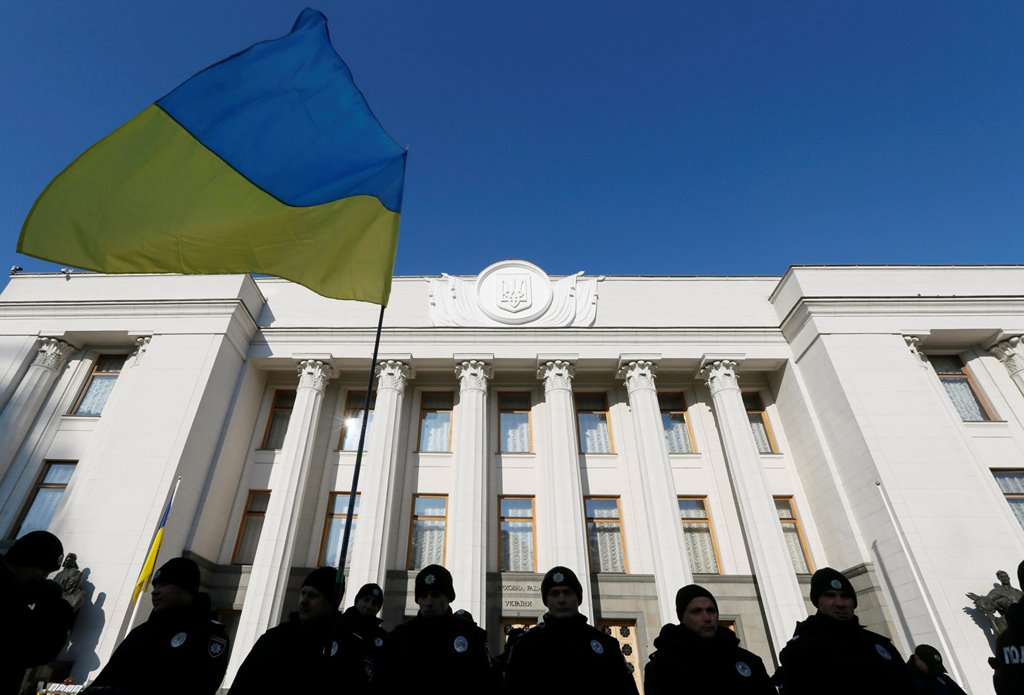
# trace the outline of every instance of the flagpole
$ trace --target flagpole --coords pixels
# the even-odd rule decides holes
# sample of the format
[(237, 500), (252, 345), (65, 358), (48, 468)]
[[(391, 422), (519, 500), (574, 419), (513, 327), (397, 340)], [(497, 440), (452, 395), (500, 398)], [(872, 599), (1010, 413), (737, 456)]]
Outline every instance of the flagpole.
[(336, 580), (334, 589), (333, 604), (337, 610), (340, 606), (345, 586), (345, 561), (347, 554), (349, 542), (362, 459), (369, 420), (369, 413), (371, 404), (384, 315), (386, 306), (382, 304), (380, 309), (366, 391), (359, 438), (348, 503), (339, 559), (338, 557)]

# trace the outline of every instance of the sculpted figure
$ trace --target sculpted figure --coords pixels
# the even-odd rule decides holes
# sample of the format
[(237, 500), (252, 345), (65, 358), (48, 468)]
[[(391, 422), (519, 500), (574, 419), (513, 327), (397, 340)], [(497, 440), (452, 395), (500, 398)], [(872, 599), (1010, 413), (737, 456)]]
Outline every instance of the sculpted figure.
[(1008, 573), (1003, 570), (999, 570), (996, 575), (1000, 582), (999, 586), (993, 588), (984, 597), (970, 592), (965, 595), (974, 602), (976, 608), (984, 613), (992, 626), (993, 634), (997, 636), (1006, 629), (1006, 613), (1011, 606), (1024, 598), (1024, 592), (1011, 586)]
[(76, 614), (84, 601), (84, 593), (81, 587), (83, 575), (77, 563), (77, 555), (73, 553), (68, 553), (63, 563), (62, 568), (53, 578), (62, 587), (62, 597), (71, 607)]

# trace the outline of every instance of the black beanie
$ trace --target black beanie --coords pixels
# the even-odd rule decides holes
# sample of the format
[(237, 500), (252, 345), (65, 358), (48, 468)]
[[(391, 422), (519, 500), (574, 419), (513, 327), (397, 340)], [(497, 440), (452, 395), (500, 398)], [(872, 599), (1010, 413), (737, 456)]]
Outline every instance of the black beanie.
[(456, 596), (454, 589), (452, 576), (448, 570), (440, 565), (433, 564), (425, 567), (417, 574), (415, 581), (415, 598), (419, 598), (429, 591), (435, 591), (445, 596), (449, 602), (454, 601)]
[(576, 574), (569, 568), (562, 566), (555, 566), (546, 573), (542, 581), (541, 586), (542, 600), (545, 606), (547, 605), (547, 595), (550, 590), (555, 587), (562, 586), (569, 588), (576, 595), (578, 602), (582, 604), (582, 586)]
[(1018, 584), (1018, 588), (1024, 587), (1024, 560), (1018, 566), (1017, 570)]
[(825, 591), (829, 590), (844, 591), (853, 599), (853, 605), (855, 609), (858, 604), (856, 592), (846, 576), (833, 568), (825, 567), (817, 571), (812, 575), (811, 582), (810, 596), (812, 604), (817, 608), (820, 595)]
[(677, 617), (681, 622), (686, 609), (690, 602), (696, 598), (705, 597), (711, 600), (715, 606), (716, 612), (718, 608), (717, 600), (708, 590), (699, 585), (693, 584), (682, 587), (678, 590), (675, 601)]
[(171, 559), (159, 568), (153, 576), (152, 585), (163, 585), (170, 584), (181, 588), (193, 594), (198, 593), (200, 582), (200, 571), (196, 562), (187, 558), (177, 557)]
[(375, 583), (369, 583), (362, 586), (356, 594), (353, 603), (357, 602), (364, 597), (368, 596), (374, 598), (379, 603), (383, 603), (383, 593), (381, 587)]
[(40, 530), (27, 533), (17, 540), (4, 556), (11, 564), (24, 567), (35, 567), (45, 570), (48, 574), (59, 569), (63, 561), (63, 547), (61, 541), (53, 534), (47, 531)]
[(337, 572), (336, 568), (328, 566), (324, 566), (316, 569), (309, 573), (302, 583), (302, 586), (308, 586), (313, 588), (329, 599), (333, 598)]

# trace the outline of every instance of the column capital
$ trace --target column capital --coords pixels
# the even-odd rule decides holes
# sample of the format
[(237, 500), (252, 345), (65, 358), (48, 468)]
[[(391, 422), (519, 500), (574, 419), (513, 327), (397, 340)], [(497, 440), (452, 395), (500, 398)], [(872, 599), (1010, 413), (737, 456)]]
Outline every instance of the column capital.
[(134, 342), (136, 346), (129, 359), (132, 367), (137, 366), (140, 362), (148, 348), (152, 338), (150, 335), (136, 338)]
[(471, 359), (459, 362), (455, 367), (455, 373), (460, 383), (460, 391), (476, 390), (481, 391), (486, 391), (488, 381), (492, 375), (492, 368), (490, 364), (481, 360)]
[(920, 346), (923, 339), (922, 335), (917, 335), (903, 334), (903, 338), (907, 347), (918, 366), (924, 367), (928, 366), (928, 361), (926, 356), (920, 352)]
[(736, 372), (739, 362), (735, 360), (725, 359), (706, 360), (702, 365), (699, 375), (705, 377), (712, 396), (724, 390), (730, 389), (739, 390), (738, 379)]
[(645, 360), (641, 359), (622, 363), (617, 372), (617, 378), (625, 381), (627, 392), (631, 395), (635, 392), (643, 390), (656, 391), (655, 380), (657, 369), (657, 363), (652, 360)]
[(378, 363), (375, 369), (375, 375), (377, 378), (377, 386), (378, 390), (391, 390), (400, 393), (404, 392), (407, 382), (411, 377), (412, 371), (410, 366), (404, 362), (399, 360), (385, 360)]
[(537, 379), (544, 379), (545, 391), (546, 393), (557, 390), (571, 391), (572, 382), (575, 372), (575, 368), (573, 363), (565, 360), (557, 359), (548, 361), (538, 364)]
[(36, 354), (33, 361), (33, 366), (39, 366), (57, 372), (62, 368), (66, 360), (75, 349), (71, 344), (61, 339), (49, 337), (40, 337)]
[(990, 352), (998, 358), (1005, 366), (1011, 376), (1024, 371), (1024, 343), (1021, 336), (1012, 336), (994, 345), (990, 348)]
[(311, 388), (323, 394), (329, 379), (334, 377), (335, 373), (332, 367), (327, 363), (320, 360), (312, 359), (309, 359), (298, 362), (297, 371), (299, 375), (299, 388)]

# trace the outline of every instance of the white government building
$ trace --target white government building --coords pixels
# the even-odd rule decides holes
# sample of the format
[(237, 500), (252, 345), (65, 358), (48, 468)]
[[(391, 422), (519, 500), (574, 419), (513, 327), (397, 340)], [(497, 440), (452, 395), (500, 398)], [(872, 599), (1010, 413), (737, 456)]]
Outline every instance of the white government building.
[[(630, 663), (641, 671), (662, 623), (675, 621), (675, 590), (695, 580), (717, 594), (722, 616), (769, 666), (808, 610), (809, 572), (826, 565), (845, 571), (859, 591), (859, 617), (869, 628), (889, 634), (905, 656), (921, 641), (938, 647), (956, 678), (974, 693), (991, 693), (989, 624), (964, 593), (989, 591), (999, 568), (1015, 574), (1024, 542), (1024, 266), (880, 267), (794, 266), (780, 277), (549, 276), (533, 264), (515, 260), (496, 263), (474, 277), (398, 277), (385, 317), (370, 430), (361, 473), (348, 591), (370, 580), (386, 587), (384, 618), (390, 627), (413, 613), (412, 578), (425, 563), (442, 562), (454, 573), (457, 600), (490, 632), (493, 653), (501, 652), (503, 626), (534, 622), (544, 611), (538, 591), (543, 571), (558, 563), (576, 569), (584, 585), (584, 613), (619, 637)], [(335, 564), (354, 465), (378, 306), (324, 299), (299, 285), (271, 277), (60, 274), (14, 275), (0, 297), (0, 521), (5, 546), (28, 529), (50, 528), (85, 569), (87, 596), (66, 654), (78, 682), (98, 673), (129, 624), (132, 591), (169, 492), (181, 477), (165, 532), (160, 561), (184, 553), (201, 564), (203, 584), (235, 639), (226, 684), (257, 637), (293, 608), (300, 578), (319, 563)]]

